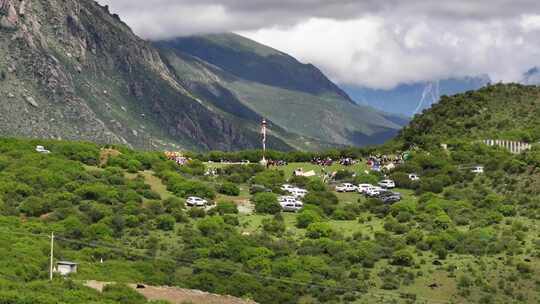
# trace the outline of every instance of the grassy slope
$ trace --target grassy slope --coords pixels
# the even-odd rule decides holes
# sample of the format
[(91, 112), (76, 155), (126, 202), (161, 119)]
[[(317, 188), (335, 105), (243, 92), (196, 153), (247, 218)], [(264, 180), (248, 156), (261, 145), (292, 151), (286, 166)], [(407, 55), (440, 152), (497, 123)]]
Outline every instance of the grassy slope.
[[(219, 102), (213, 102), (218, 107), (228, 107), (225, 111), (234, 112), (258, 124), (261, 117), (265, 117), (275, 124), (275, 128), (279, 130), (276, 135), (295, 147), (302, 148), (314, 148), (328, 142), (336, 144), (355, 145), (375, 143), (387, 139), (392, 135), (379, 133), (395, 133), (399, 126), (380, 113), (370, 108), (355, 105), (342, 95), (341, 91), (334, 92), (332, 85), (327, 79), (312, 80), (321, 83), (320, 92), (316, 93), (274, 84), (270, 81), (258, 80), (248, 72), (248, 77), (227, 64), (219, 65), (222, 60), (226, 61), (227, 55), (239, 61), (242, 56), (246, 56), (245, 69), (249, 71), (251, 65), (249, 60), (254, 56), (258, 58), (257, 64), (261, 63), (273, 68), (279, 67), (282, 62), (275, 58), (288, 57), (272, 49), (236, 35), (208, 35), (201, 39), (211, 47), (224, 51), (217, 60), (213, 54), (209, 59), (192, 57), (184, 52), (182, 40), (168, 44), (164, 42), (157, 44), (179, 77), (195, 84), (210, 87), (214, 92), (216, 84), (231, 91), (234, 95), (228, 101), (218, 95)], [(273, 72), (272, 77), (290, 77), (301, 70), (298, 82), (308, 82), (313, 75), (304, 75), (306, 67), (294, 61)], [(276, 61), (265, 62), (270, 57)], [(199, 55), (194, 51), (193, 56)]]

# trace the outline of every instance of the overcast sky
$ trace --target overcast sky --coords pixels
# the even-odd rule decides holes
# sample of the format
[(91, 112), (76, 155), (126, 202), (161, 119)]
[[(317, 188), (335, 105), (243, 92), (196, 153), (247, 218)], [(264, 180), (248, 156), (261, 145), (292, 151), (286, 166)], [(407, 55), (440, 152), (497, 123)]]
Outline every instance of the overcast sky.
[(446, 1), (424, 0), (184, 0), (98, 0), (103, 4), (107, 4), (144, 39), (162, 39), (202, 33), (236, 32), (293, 55), (303, 62), (313, 63), (322, 69), (330, 78), (341, 84), (352, 84), (376, 88), (390, 88), (403, 83), (487, 74), (495, 81), (518, 81), (528, 69), (540, 64), (540, 0), (458, 0)]

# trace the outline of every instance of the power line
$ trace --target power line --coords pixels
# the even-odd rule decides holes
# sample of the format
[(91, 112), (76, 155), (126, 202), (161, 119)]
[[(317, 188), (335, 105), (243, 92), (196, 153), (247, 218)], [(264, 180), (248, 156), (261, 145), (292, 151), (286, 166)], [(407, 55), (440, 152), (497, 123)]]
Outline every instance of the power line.
[[(302, 286), (307, 288), (311, 287), (324, 289), (328, 289), (340, 292), (351, 292), (361, 296), (384, 296), (402, 299), (401, 294), (396, 293), (389, 291), (365, 291), (354, 288), (345, 288), (314, 283), (312, 282), (308, 283), (297, 280), (270, 276), (238, 270), (234, 271), (235, 272), (222, 269), (218, 271), (222, 274), (230, 274), (228, 275), (238, 274), (250, 276), (262, 280), (278, 282), (290, 285)], [(129, 247), (120, 248), (116, 245), (99, 242), (87, 242), (64, 237), (62, 236), (55, 236), (55, 239), (71, 243), (97, 248), (104, 248), (112, 250), (119, 253), (130, 255), (134, 255), (151, 260), (159, 260), (192, 267), (195, 266), (194, 262), (180, 259), (168, 256), (154, 256), (146, 253), (136, 252), (137, 251), (144, 251), (144, 249)], [(51, 238), (50, 235), (15, 232), (9, 232), (7, 233), (27, 236), (45, 238)], [(426, 301), (429, 303), (437, 303), (446, 304), (451, 302), (418, 296), (416, 296), (417, 299)], [(92, 264), (89, 262), (82, 262), (85, 263)], [(0, 231), (1, 232), (8, 232), (6, 231)]]

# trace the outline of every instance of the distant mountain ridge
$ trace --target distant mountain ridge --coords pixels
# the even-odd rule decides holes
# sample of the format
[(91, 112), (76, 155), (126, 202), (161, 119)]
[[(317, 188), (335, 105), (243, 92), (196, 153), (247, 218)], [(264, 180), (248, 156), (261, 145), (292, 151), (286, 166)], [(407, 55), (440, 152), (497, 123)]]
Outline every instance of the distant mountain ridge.
[(473, 77), (455, 78), (438, 81), (432, 81), (408, 84), (402, 84), (393, 89), (388, 90), (378, 89), (373, 89), (349, 85), (343, 86), (344, 90), (358, 103), (370, 106), (382, 111), (411, 117), (438, 102), (443, 95), (453, 95), (472, 90), (476, 90), (491, 82), (488, 76)]
[(524, 74), (522, 82), (523, 84), (534, 85), (540, 85), (540, 70), (538, 67), (534, 67), (529, 70)]

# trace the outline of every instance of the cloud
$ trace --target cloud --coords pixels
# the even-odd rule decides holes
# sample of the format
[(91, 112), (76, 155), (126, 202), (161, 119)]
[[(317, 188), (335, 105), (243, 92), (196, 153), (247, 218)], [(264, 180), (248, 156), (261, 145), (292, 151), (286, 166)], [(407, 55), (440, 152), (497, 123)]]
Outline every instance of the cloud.
[(378, 88), (390, 88), (403, 83), (476, 75), (487, 73), (494, 81), (518, 81), (525, 71), (538, 64), (540, 45), (540, 15), (530, 12), (540, 12), (540, 2), (533, 0), (465, 0), (443, 1), (421, 0), (200, 0), (98, 0), (103, 4), (107, 4), (143, 38), (152, 39), (166, 39), (185, 35), (234, 31), (293, 55), (303, 61), (317, 65), (336, 82)]
[(241, 33), (251, 38), (297, 56), (302, 61), (315, 63), (335, 81), (342, 84), (350, 84), (376, 88), (388, 89), (402, 83), (411, 83), (423, 81), (488, 74), (494, 81), (520, 81), (524, 72), (539, 63), (540, 31), (529, 27), (524, 31), (521, 19), (498, 21), (464, 21), (457, 23), (426, 18), (404, 19), (393, 21), (380, 17), (366, 17), (358, 20), (340, 21), (325, 19), (313, 19), (293, 27), (285, 29), (274, 28)]

